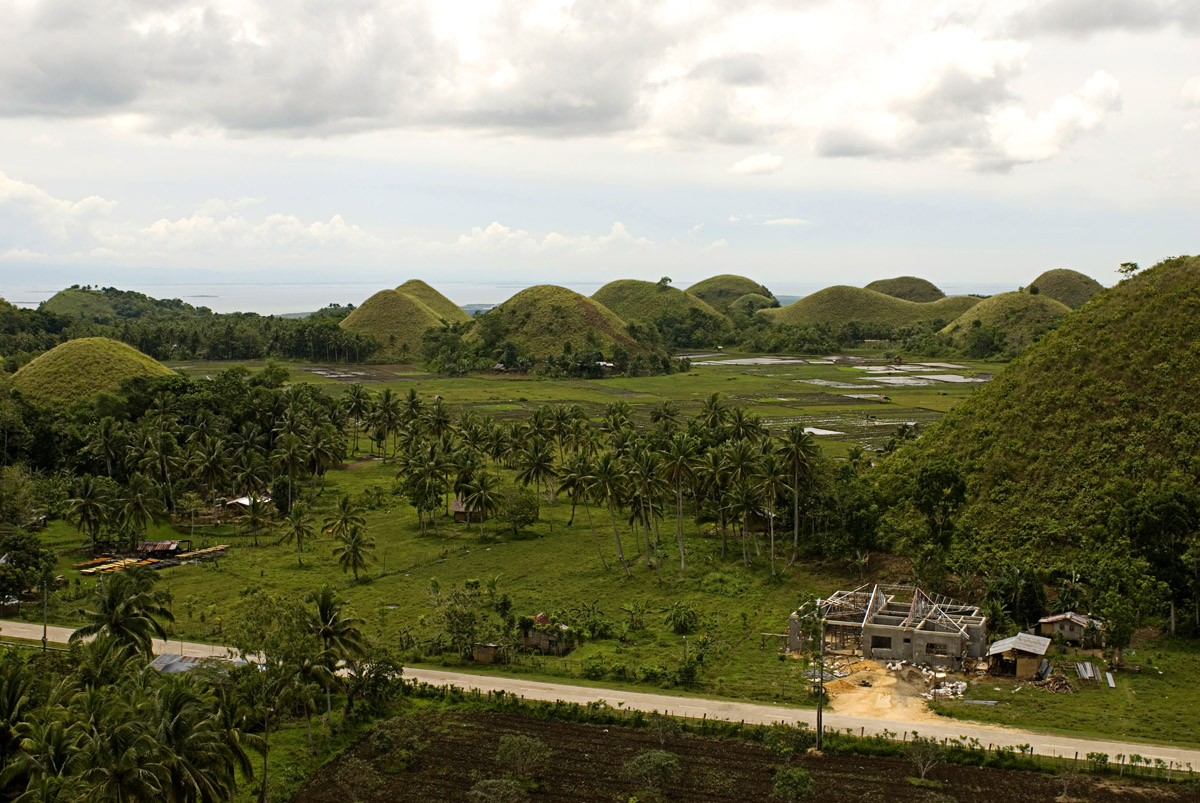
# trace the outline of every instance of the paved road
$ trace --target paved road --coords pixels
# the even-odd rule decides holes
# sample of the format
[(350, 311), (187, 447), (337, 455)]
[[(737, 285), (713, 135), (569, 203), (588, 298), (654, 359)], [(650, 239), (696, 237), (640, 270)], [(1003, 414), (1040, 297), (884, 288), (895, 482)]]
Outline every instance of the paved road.
[[(530, 699), (581, 703), (603, 701), (615, 707), (646, 711), (657, 711), (679, 716), (765, 724), (779, 722), (815, 724), (815, 711), (771, 704), (749, 703), (615, 690), (595, 687), (534, 681), (510, 676), (480, 675), (405, 667), (405, 677), (437, 685), (454, 685), (468, 690), (503, 691)], [(1034, 752), (1042, 755), (1083, 758), (1088, 752), (1104, 752), (1111, 756), (1136, 754), (1169, 762), (1179, 767), (1190, 765), (1200, 770), (1200, 751), (1141, 743), (1085, 739), (948, 720), (944, 722), (909, 722), (889, 719), (845, 716), (827, 711), (824, 718), (825, 727), (870, 735), (887, 731), (897, 734), (919, 732), (923, 737), (977, 739), (984, 745), (1031, 745)], [(154, 654), (171, 653), (199, 657), (222, 657), (229, 654), (227, 647), (200, 643), (154, 640)], [(33, 640), (42, 639), (42, 626), (30, 623), (0, 620), (0, 636)], [(73, 630), (61, 627), (50, 627), (46, 636), (51, 643), (66, 643)]]

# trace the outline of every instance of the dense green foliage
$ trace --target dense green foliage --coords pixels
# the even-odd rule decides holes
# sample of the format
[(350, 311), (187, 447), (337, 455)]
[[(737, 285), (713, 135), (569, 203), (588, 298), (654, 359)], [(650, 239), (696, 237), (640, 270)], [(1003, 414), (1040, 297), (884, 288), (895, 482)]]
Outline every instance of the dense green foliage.
[(21, 368), (12, 379), (14, 389), (41, 401), (86, 399), (100, 392), (116, 392), (124, 381), (138, 377), (154, 377), (171, 375), (170, 369), (123, 343), (103, 337), (92, 337), (68, 341), (39, 356)]
[(969, 296), (947, 297), (931, 303), (918, 303), (900, 299), (871, 290), (846, 286), (834, 286), (805, 297), (786, 307), (762, 310), (758, 314), (777, 324), (826, 324), (837, 327), (854, 322), (885, 324), (894, 326), (913, 325), (939, 320), (952, 321), (980, 300)]
[(990, 383), (885, 462), (875, 474), (894, 539), (918, 551), (930, 536), (916, 508), (913, 482), (921, 468), (940, 458), (954, 464), (967, 483), (951, 550), (964, 583), (1021, 571), (1062, 590), (1058, 596), (1066, 605), (1091, 606), (1109, 618), (1109, 640), (1126, 643), (1137, 616), (1159, 613), (1164, 605), (1187, 607), (1192, 628), (1200, 629), (1200, 549), (1194, 520), (1200, 461), (1200, 259), (1177, 257), (1125, 280), (1061, 322)]
[(333, 362), (364, 359), (379, 347), (379, 342), (369, 337), (344, 331), (337, 324), (352, 308), (332, 304), (312, 315), (301, 318), (262, 316), (252, 313), (214, 314), (202, 307), (193, 307), (177, 300), (155, 300), (138, 293), (108, 288), (101, 290), (74, 287), (55, 297), (68, 314), (52, 312), (44, 305), (38, 310), (20, 309), (0, 299), (0, 354), (4, 371), (13, 372), (34, 357), (66, 341), (86, 337), (106, 337), (121, 341), (157, 360), (182, 359), (252, 359), (272, 356)]
[(910, 276), (902, 276), (893, 278), (877, 280), (866, 285), (865, 289), (876, 291), (900, 299), (921, 303), (933, 302), (945, 297), (944, 292), (931, 282), (922, 278)]
[(654, 282), (635, 280), (618, 280), (606, 284), (591, 297), (626, 321), (653, 325), (658, 329), (663, 343), (669, 348), (691, 347), (708, 348), (730, 342), (733, 336), (728, 319), (700, 298), (670, 286), (666, 281)]
[(982, 359), (998, 354), (1016, 355), (1056, 324), (1058, 320), (1072, 311), (1066, 305), (1046, 295), (1023, 292), (1010, 292), (989, 297), (979, 302), (949, 324), (941, 333), (950, 337), (952, 343), (973, 358)]
[(383, 345), (375, 356), (381, 359), (392, 359), (406, 362), (415, 360), (419, 352), (423, 334), (426, 330), (441, 325), (441, 317), (427, 305), (413, 296), (406, 293), (388, 289), (377, 292), (341, 321), (340, 326), (347, 331), (371, 337)]
[(1035, 287), (1040, 295), (1048, 296), (1061, 302), (1072, 309), (1077, 309), (1105, 288), (1090, 276), (1068, 269), (1051, 269), (1038, 276), (1030, 285), (1031, 292)]
[(724, 274), (705, 279), (687, 288), (687, 292), (701, 299), (720, 312), (728, 313), (731, 303), (748, 294), (760, 295), (769, 299), (777, 304), (773, 295), (767, 288), (743, 276), (728, 274)]

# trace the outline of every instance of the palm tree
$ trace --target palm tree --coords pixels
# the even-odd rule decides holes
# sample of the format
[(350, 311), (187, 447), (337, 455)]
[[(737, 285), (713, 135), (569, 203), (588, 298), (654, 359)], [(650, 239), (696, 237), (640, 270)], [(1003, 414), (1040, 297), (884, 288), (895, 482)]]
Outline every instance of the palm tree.
[(218, 488), (229, 479), (230, 471), (229, 451), (223, 439), (214, 437), (204, 438), (193, 452), (191, 458), (192, 472), (201, 485), (207, 489), (210, 503), (215, 505), (215, 500)]
[(339, 538), (340, 543), (333, 551), (333, 555), (339, 558), (339, 564), (344, 572), (353, 571), (355, 582), (358, 582), (359, 572), (366, 569), (369, 561), (374, 559), (371, 551), (376, 546), (375, 541), (367, 535), (365, 529), (358, 526), (351, 526), (348, 532)]
[(679, 551), (681, 573), (686, 569), (686, 559), (683, 535), (683, 499), (682, 490), (684, 482), (690, 480), (694, 474), (694, 461), (697, 449), (695, 442), (685, 435), (679, 433), (669, 443), (664, 453), (662, 466), (667, 478), (674, 487), (676, 500), (677, 543)]
[(749, 566), (748, 538), (749, 522), (757, 510), (760, 502), (759, 493), (753, 481), (748, 478), (742, 478), (734, 482), (727, 498), (727, 505), (735, 521), (740, 521), (742, 532), (741, 536), (744, 566)]
[(484, 471), (480, 471), (464, 486), (463, 504), (468, 512), (468, 517), (472, 512), (479, 517), (480, 534), (483, 535), (483, 523), (484, 519), (495, 513), (503, 503), (504, 497), (500, 490), (501, 484), (499, 478), (494, 475)]
[(107, 489), (92, 475), (85, 475), (77, 480), (73, 489), (73, 496), (68, 501), (68, 519), (74, 522), (80, 531), (86, 533), (89, 539), (92, 553), (95, 553), (98, 536), (101, 528), (108, 518), (110, 499)]
[(70, 641), (75, 642), (90, 636), (107, 636), (133, 650), (150, 656), (153, 637), (165, 639), (167, 634), (160, 621), (174, 622), (173, 614), (162, 604), (160, 597), (144, 586), (132, 575), (121, 573), (107, 576), (100, 581), (93, 591), (89, 605), (81, 612), (88, 623), (71, 634)]
[(343, 400), (346, 412), (353, 423), (354, 434), (353, 451), (357, 454), (361, 424), (366, 414), (370, 400), (369, 394), (362, 384), (356, 383), (350, 385)]
[(768, 522), (769, 534), (771, 575), (776, 577), (774, 523), (776, 502), (780, 496), (788, 491), (789, 487), (783, 480), (783, 468), (779, 459), (775, 454), (767, 454), (762, 457), (759, 465), (758, 484), (759, 489), (764, 498), (764, 505)]
[[(541, 437), (534, 437), (520, 454), (518, 471), (516, 479), (527, 486), (532, 484), (536, 487), (544, 484), (548, 498), (552, 501), (552, 489), (551, 482), (555, 475), (553, 454), (548, 445)], [(547, 518), (550, 524), (550, 531), (553, 532), (553, 523), (552, 516), (548, 510)]]
[(275, 448), (271, 454), (271, 460), (277, 469), (285, 473), (288, 478), (288, 501), (287, 510), (290, 511), (294, 500), (294, 487), (296, 480), (307, 466), (308, 460), (308, 454), (303, 442), (295, 433), (287, 432), (276, 440)]
[(609, 451), (599, 457), (595, 467), (595, 480), (591, 487), (597, 499), (606, 504), (610, 514), (619, 560), (628, 577), (633, 577), (628, 564), (625, 559), (616, 521), (615, 507), (623, 497), (627, 478), (616, 456)]
[(243, 532), (252, 536), (254, 540), (254, 546), (259, 546), (258, 538), (269, 526), (273, 518), (273, 508), (271, 504), (255, 496), (251, 496), (244, 512), (239, 519), (239, 524)]
[(302, 556), (304, 539), (314, 538), (314, 531), (311, 525), (311, 520), (304, 505), (296, 505), (282, 523), (283, 527), (279, 543), (290, 543), (295, 540), (297, 548), (298, 565), (303, 568)]
[(113, 417), (105, 416), (98, 421), (96, 425), (91, 431), (86, 451), (105, 462), (106, 474), (109, 478), (113, 478), (113, 466), (120, 458), (123, 452), (124, 438), (121, 427)]
[(795, 562), (798, 555), (800, 523), (800, 491), (802, 484), (806, 486), (810, 484), (820, 451), (812, 436), (799, 424), (788, 429), (781, 440), (779, 454), (782, 460), (783, 466), (790, 476), (793, 506), (793, 550), (789, 565)]
[(176, 674), (163, 676), (154, 694), (151, 722), (155, 744), (164, 749), (165, 786), (171, 793), (170, 798), (177, 801), (220, 801), (232, 799), (235, 787), (234, 763), (228, 746), (222, 738), (219, 719), (214, 710), (214, 699), (202, 691), (198, 679), (185, 675)]
[(345, 494), (340, 498), (331, 515), (326, 518), (323, 524), (323, 528), (336, 538), (340, 539), (345, 537), (352, 527), (364, 527), (366, 522), (363, 516), (363, 509), (355, 504), (349, 495)]
[(593, 464), (587, 454), (580, 453), (567, 465), (559, 473), (559, 486), (572, 500), (572, 514), (568, 526), (572, 524), (577, 504), (582, 503), (595, 544), (603, 566), (606, 571), (610, 569), (602, 550), (590, 511), (588, 501), (596, 481)]
[[(345, 602), (337, 598), (336, 590), (324, 583), (318, 591), (308, 596), (307, 601), (315, 604), (315, 610), (309, 612), (307, 620), (309, 632), (321, 640), (331, 673), (339, 660), (349, 660), (361, 657), (365, 654), (366, 648), (360, 626), (365, 622), (360, 618), (343, 615)], [(330, 687), (326, 685), (327, 714), (330, 730), (333, 728)]]
[(129, 481), (120, 501), (119, 517), (125, 527), (129, 528), (133, 546), (139, 540), (141, 535), (155, 515), (163, 511), (163, 506), (157, 495), (157, 489), (152, 480), (141, 474), (134, 474), (129, 477)]

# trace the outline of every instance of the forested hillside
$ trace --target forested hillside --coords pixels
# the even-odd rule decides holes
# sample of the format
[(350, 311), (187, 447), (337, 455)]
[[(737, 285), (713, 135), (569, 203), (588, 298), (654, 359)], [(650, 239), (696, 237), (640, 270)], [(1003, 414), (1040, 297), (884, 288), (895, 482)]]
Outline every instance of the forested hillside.
[(873, 478), (885, 506), (897, 505), (889, 515), (890, 536), (934, 574), (929, 548), (938, 541), (952, 545), (952, 562), (963, 577), (985, 578), (1000, 571), (1026, 571), (1039, 578), (1088, 590), (1077, 603), (1103, 609), (1115, 624), (1132, 625), (1138, 615), (1166, 608), (1186, 611), (1190, 629), (1200, 629), (1200, 499), (1197, 495), (1200, 465), (1200, 258), (1182, 257), (1168, 260), (1105, 291), (1028, 349), (1018, 360), (925, 433), (882, 463)]

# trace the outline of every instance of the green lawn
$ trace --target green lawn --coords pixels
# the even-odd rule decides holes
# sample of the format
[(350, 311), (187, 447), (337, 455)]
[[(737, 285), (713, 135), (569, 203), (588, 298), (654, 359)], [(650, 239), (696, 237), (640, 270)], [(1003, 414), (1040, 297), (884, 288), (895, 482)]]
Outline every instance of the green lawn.
[(1200, 686), (1196, 682), (1197, 643), (1166, 639), (1126, 652), (1126, 668), (1140, 666), (1140, 670), (1114, 673), (1116, 688), (1111, 690), (1103, 680), (1097, 685), (1081, 685), (1069, 663), (1075, 656), (1049, 656), (1054, 665), (1061, 668), (1077, 690), (1074, 694), (1050, 693), (1020, 682), (988, 678), (970, 685), (967, 699), (1000, 701), (994, 706), (969, 705), (957, 701), (936, 703), (931, 706), (941, 714), (957, 718), (1077, 735), (1171, 743), (1191, 747), (1200, 746)]

